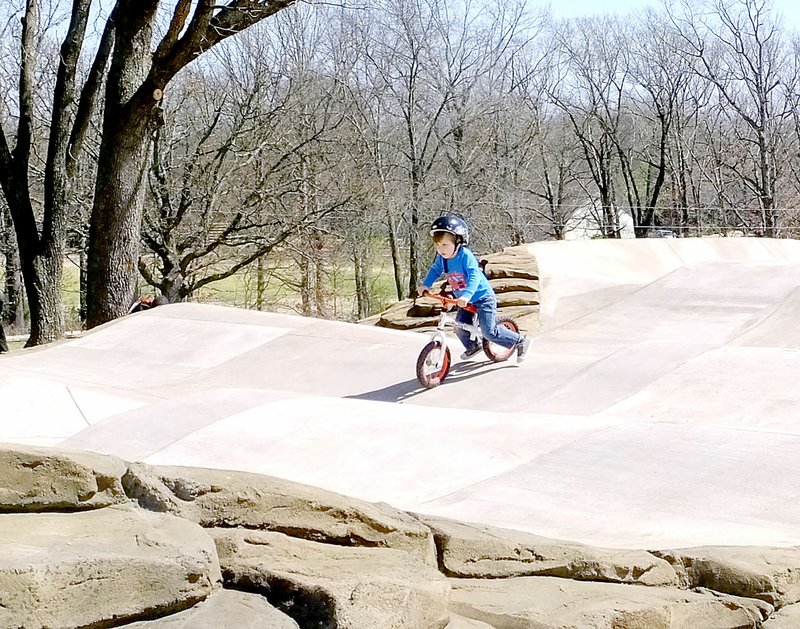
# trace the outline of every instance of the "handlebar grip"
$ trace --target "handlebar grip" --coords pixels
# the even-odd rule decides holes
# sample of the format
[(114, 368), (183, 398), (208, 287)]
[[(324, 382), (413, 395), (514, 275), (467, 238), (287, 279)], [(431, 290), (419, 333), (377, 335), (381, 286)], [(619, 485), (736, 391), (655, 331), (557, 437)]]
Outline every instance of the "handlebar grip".
[[(427, 290), (423, 292), (422, 296), (426, 297), (430, 297), (435, 299), (441, 302), (445, 305), (458, 306), (458, 299), (453, 299), (429, 292)], [(472, 303), (468, 303), (464, 309), (472, 313), (477, 313), (477, 309)]]

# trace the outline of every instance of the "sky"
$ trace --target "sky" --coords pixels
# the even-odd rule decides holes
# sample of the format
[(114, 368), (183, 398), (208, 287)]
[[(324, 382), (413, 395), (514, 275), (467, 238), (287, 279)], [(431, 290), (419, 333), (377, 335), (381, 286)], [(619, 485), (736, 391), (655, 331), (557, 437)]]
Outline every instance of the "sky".
[[(621, 16), (648, 6), (657, 7), (662, 3), (657, 0), (550, 0), (552, 15), (557, 18), (570, 18), (613, 13)], [(787, 30), (795, 30), (800, 31), (800, 2), (796, 0), (772, 0), (771, 4), (777, 13), (782, 14)], [(546, 5), (548, 0), (528, 0), (533, 5), (537, 4)]]

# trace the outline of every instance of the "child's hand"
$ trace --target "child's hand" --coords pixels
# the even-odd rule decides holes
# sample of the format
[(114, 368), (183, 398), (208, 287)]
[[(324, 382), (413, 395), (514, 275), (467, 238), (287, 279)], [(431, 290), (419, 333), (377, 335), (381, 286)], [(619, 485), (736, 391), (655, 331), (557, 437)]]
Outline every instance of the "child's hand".
[(417, 287), (417, 292), (419, 296), (424, 296), (424, 294), (430, 290), (427, 286), (422, 285)]
[(469, 303), (467, 299), (463, 298), (459, 298), (457, 301), (457, 306), (460, 308), (465, 308), (468, 304)]

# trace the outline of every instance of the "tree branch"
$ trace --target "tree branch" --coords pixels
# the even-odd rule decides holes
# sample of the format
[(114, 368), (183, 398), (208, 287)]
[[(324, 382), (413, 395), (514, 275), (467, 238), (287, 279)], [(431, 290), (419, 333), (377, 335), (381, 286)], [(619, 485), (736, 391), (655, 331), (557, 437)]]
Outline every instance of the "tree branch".
[(253, 252), (224, 271), (207, 276), (191, 284), (191, 291), (195, 291), (213, 282), (221, 280), (231, 276), (260, 257), (269, 253), (276, 247), (284, 242), (291, 236), (307, 225), (311, 224), (350, 202), (350, 197), (322, 210), (316, 210), (305, 215), (299, 220), (284, 228), (282, 232), (268, 242), (256, 248)]
[(143, 278), (149, 286), (159, 287), (160, 285), (148, 267), (144, 259), (141, 256), (138, 261), (138, 269)]
[(185, 24), (190, 2), (180, 0), (174, 12), (169, 30), (158, 46), (148, 81), (149, 87), (162, 89), (180, 70), (201, 54), (228, 37), (244, 30), (262, 20), (295, 3), (298, 0), (231, 0), (214, 15), (214, 11), (218, 7), (213, 0), (199, 0), (191, 20), (182, 37), (175, 39), (181, 27)]
[(38, 29), (39, 9), (38, 0), (30, 0), (27, 4), (26, 15), (22, 18), (21, 55), (19, 90), (19, 117), (16, 146), (13, 152), (17, 174), (26, 173), (25, 178), (27, 181), (27, 172), (29, 164), (32, 138), (34, 87), (34, 72), (36, 53), (35, 37)]
[(116, 10), (116, 6), (107, 21), (90, 71), (82, 90), (68, 146), (67, 165), (68, 173), (72, 176), (83, 146), (84, 140), (102, 82), (115, 40), (115, 28), (114, 23)]
[(12, 185), (13, 159), (4, 130), (0, 124), (0, 182), (6, 194), (8, 195)]
[(191, 8), (192, 0), (179, 0), (176, 6), (167, 32), (155, 51), (153, 58), (154, 64), (159, 64), (173, 53), (173, 49), (184, 26), (188, 17)]

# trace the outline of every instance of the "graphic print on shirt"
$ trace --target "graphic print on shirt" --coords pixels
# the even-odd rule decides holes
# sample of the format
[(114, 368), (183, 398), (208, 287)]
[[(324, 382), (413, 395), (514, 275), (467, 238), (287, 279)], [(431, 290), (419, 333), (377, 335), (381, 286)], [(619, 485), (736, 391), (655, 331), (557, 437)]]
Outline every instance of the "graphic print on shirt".
[(448, 281), (454, 290), (461, 290), (466, 288), (467, 284), (466, 277), (461, 273), (456, 272), (452, 272), (447, 274)]

